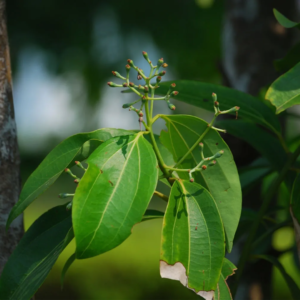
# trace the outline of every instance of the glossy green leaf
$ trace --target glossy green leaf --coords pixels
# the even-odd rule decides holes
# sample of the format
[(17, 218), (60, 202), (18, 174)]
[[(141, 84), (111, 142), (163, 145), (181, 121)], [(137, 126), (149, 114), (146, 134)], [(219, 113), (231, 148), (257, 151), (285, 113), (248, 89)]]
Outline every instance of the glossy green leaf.
[(156, 210), (151, 209), (147, 209), (141, 221), (143, 222), (144, 221), (160, 218), (163, 218), (164, 216), (164, 212), (163, 212)]
[(288, 158), (286, 153), (282, 146), (277, 138), (276, 138), (270, 133), (260, 128), (256, 125), (252, 123), (241, 120), (223, 120), (217, 122), (216, 126), (220, 128), (226, 129), (227, 132), (247, 142), (263, 156), (269, 161), (275, 170), (281, 170), (286, 162)]
[(180, 281), (185, 286), (206, 299), (212, 299), (218, 283), (221, 272), (225, 250), (225, 238), (221, 218), (218, 209), (214, 200), (208, 191), (199, 184), (183, 180), (175, 182), (172, 187), (163, 223), (162, 240), (161, 244), (160, 271), (161, 277)]
[(292, 68), (293, 67), (298, 63), (300, 62), (300, 42), (299, 42), (290, 49), (284, 58), (275, 60), (274, 63), (276, 70), (283, 72), (285, 72)]
[(72, 254), (66, 262), (63, 268), (61, 275), (61, 286), (63, 289), (63, 286), (65, 275), (68, 270), (75, 260), (76, 258), (76, 253), (75, 253), (73, 254)]
[(292, 219), (293, 219), (295, 234), (298, 253), (299, 260), (300, 258), (300, 174), (298, 174), (294, 182), (291, 195), (291, 210), (290, 208)]
[(59, 255), (73, 238), (73, 234), (71, 216), (71, 212), (67, 211), (65, 206), (59, 206), (51, 209), (36, 220), (24, 235), (5, 266), (0, 281), (0, 291), (1, 299), (9, 300), (24, 299), (30, 299), (43, 282), (47, 276)]
[[(231, 250), (234, 237), (241, 213), (241, 206), (242, 198), (239, 177), (231, 152), (227, 145), (215, 130), (210, 129), (202, 140), (204, 147), (204, 153), (205, 157), (211, 156), (221, 150), (225, 150), (223, 156), (217, 160), (216, 166), (208, 167), (205, 171), (193, 173), (195, 180), (210, 191), (216, 202), (221, 215), (225, 230), (226, 235), (227, 247), (229, 253)], [(179, 161), (196, 142), (208, 127), (206, 122), (198, 118), (184, 115), (174, 115), (172, 116), (161, 116), (166, 122), (168, 132), (162, 131), (160, 136), (162, 143), (173, 153), (174, 161)], [(201, 161), (199, 146), (177, 167), (187, 169), (191, 169)], [(179, 172), (178, 175), (183, 179), (189, 179), (188, 173)]]
[(228, 277), (234, 274), (235, 274), (235, 270), (237, 269), (232, 262), (231, 263), (228, 259), (224, 258), (222, 268), (221, 274), (217, 288), (215, 291), (214, 296), (214, 300), (232, 300), (232, 298), (229, 287), (228, 286), (226, 281)]
[(272, 83), (267, 92), (265, 98), (271, 102), (276, 108), (276, 114), (280, 113), (288, 108), (298, 104), (300, 104), (300, 63), (299, 63), (286, 73), (281, 76), (276, 80)]
[[(213, 101), (211, 96), (213, 92), (217, 94), (221, 110), (226, 110), (236, 106), (240, 106), (239, 115), (242, 118), (255, 122), (268, 128), (275, 132), (280, 132), (280, 125), (278, 120), (270, 108), (259, 100), (259, 99), (243, 92), (225, 87), (196, 81), (181, 80), (173, 81), (172, 82), (176, 83), (176, 90), (180, 92), (176, 97), (177, 100), (202, 108), (210, 111), (214, 111)], [(170, 82), (160, 83), (160, 87), (156, 90), (158, 94), (165, 95), (170, 87)]]
[(131, 233), (131, 229), (133, 225), (141, 221), (157, 184), (158, 172), (157, 161), (151, 145), (144, 138), (142, 132), (135, 135), (119, 137), (113, 138), (99, 146), (86, 161), (89, 165), (87, 170), (80, 182), (75, 194), (73, 201), (73, 210), (72, 214), (76, 243), (76, 257), (80, 259), (94, 256), (105, 252), (121, 244)]
[(272, 256), (266, 255), (255, 255), (254, 257), (259, 259), (263, 259), (270, 262), (271, 263), (278, 268), (278, 269), (281, 273), (287, 284), (294, 300), (299, 300), (300, 290), (299, 288), (295, 282), (285, 270), (281, 263), (280, 263), (278, 259)]
[(129, 131), (120, 129), (113, 129), (106, 128), (87, 133), (82, 133), (71, 136), (62, 142), (51, 151), (37, 168), (30, 176), (23, 187), (19, 200), (15, 205), (11, 211), (7, 223), (7, 228), (15, 218), (25, 210), (35, 199), (52, 185), (64, 170), (66, 168), (74, 165), (74, 161), (86, 159), (99, 143), (107, 140), (115, 136), (119, 136), (131, 134)]
[(292, 21), (285, 17), (285, 16), (275, 9), (273, 9), (273, 11), (274, 15), (277, 20), (283, 27), (288, 28), (299, 27), (300, 29), (300, 23), (297, 23)]

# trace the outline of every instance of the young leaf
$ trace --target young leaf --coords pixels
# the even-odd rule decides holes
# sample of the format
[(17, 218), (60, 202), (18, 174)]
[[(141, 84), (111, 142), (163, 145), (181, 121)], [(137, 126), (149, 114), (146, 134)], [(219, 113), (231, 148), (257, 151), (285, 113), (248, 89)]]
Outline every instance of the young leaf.
[[(176, 83), (176, 88), (179, 92), (175, 99), (210, 111), (214, 111), (214, 107), (212, 97), (212, 92), (217, 93), (220, 104), (221, 110), (226, 110), (236, 106), (242, 107), (239, 111), (239, 117), (255, 122), (271, 130), (276, 133), (280, 133), (280, 125), (278, 120), (270, 108), (259, 100), (259, 99), (243, 92), (225, 87), (196, 81), (178, 80), (173, 82)], [(165, 95), (170, 87), (170, 82), (159, 83), (160, 87), (156, 90), (158, 94)]]
[(220, 277), (225, 249), (225, 238), (222, 223), (218, 209), (214, 200), (208, 191), (198, 184), (180, 180), (173, 184), (163, 223), (162, 240), (161, 244), (160, 271), (161, 277), (180, 281), (185, 286), (206, 299), (212, 299)]
[(87, 133), (82, 133), (71, 136), (62, 142), (51, 151), (37, 168), (30, 176), (23, 187), (19, 200), (15, 205), (11, 211), (7, 221), (7, 229), (12, 221), (20, 214), (41, 194), (52, 185), (64, 170), (66, 168), (74, 165), (74, 161), (86, 159), (94, 149), (95, 144), (91, 143), (85, 144), (87, 141), (94, 140), (98, 141), (97, 146), (102, 142), (107, 140), (115, 136), (127, 135), (131, 134), (129, 131), (120, 129), (112, 129), (106, 128)]
[(279, 141), (279, 140), (272, 135), (268, 132), (263, 130), (253, 123), (242, 120), (221, 120), (223, 121), (218, 121), (216, 126), (226, 129), (227, 132), (247, 142), (248, 143), (270, 162), (275, 170), (281, 170), (286, 162), (288, 158), (286, 153)]
[(294, 182), (291, 197), (291, 206), (290, 210), (294, 225), (295, 233), (299, 259), (300, 261), (300, 175), (299, 173)]
[(72, 254), (66, 262), (63, 268), (61, 275), (61, 286), (63, 289), (64, 279), (65, 275), (71, 265), (72, 265), (76, 258), (76, 253), (75, 253), (73, 254)]
[(224, 258), (222, 268), (221, 274), (217, 288), (217, 290), (215, 290), (214, 296), (214, 300), (232, 300), (232, 298), (229, 287), (228, 286), (226, 281), (228, 277), (234, 274), (235, 274), (235, 270), (238, 269), (232, 264), (234, 263), (230, 262), (227, 258)]
[(63, 250), (74, 237), (72, 227), (71, 212), (66, 210), (66, 206), (57, 206), (48, 211), (36, 220), (25, 234), (9, 259), (4, 268), (0, 281), (0, 291), (1, 299), (9, 300), (22, 299), (30, 299), (43, 282), (60, 254)]
[(276, 80), (275, 80), (269, 88), (264, 98), (268, 100), (276, 107), (276, 114), (280, 113), (288, 108), (298, 104), (300, 104), (300, 84), (299, 86), (300, 78), (300, 63), (298, 63), (290, 70), (286, 73), (281, 76)]
[[(208, 167), (205, 171), (193, 173), (195, 180), (209, 190), (215, 200), (221, 215), (225, 230), (226, 235), (227, 247), (228, 252), (231, 252), (234, 235), (239, 221), (241, 210), (241, 203), (242, 199), (240, 182), (237, 170), (230, 150), (216, 130), (210, 129), (201, 142), (204, 144), (204, 153), (205, 157), (209, 157), (221, 150), (225, 151), (220, 159), (218, 159), (216, 165), (212, 167)], [(161, 116), (166, 122), (168, 132), (162, 131), (160, 138), (162, 142), (172, 153), (175, 161), (179, 161), (190, 149), (208, 127), (207, 123), (199, 118), (183, 115), (175, 115), (173, 116)], [(192, 169), (202, 160), (199, 148), (198, 146), (177, 168)], [(189, 179), (188, 173), (178, 172), (178, 176), (183, 179)]]
[(80, 182), (75, 194), (72, 213), (76, 244), (76, 258), (80, 259), (94, 256), (105, 252), (121, 244), (131, 233), (131, 229), (136, 223), (141, 221), (147, 207), (156, 187), (158, 174), (157, 161), (153, 150), (151, 146), (143, 137), (142, 132), (135, 135), (113, 138), (99, 146), (86, 161), (89, 165), (87, 170)]
[(272, 256), (266, 255), (255, 255), (254, 258), (263, 259), (270, 262), (271, 263), (278, 268), (278, 269), (281, 273), (287, 284), (294, 300), (299, 300), (300, 290), (299, 288), (295, 282), (285, 270), (281, 263), (280, 263), (278, 259)]
[(277, 20), (283, 27), (287, 28), (291, 28), (296, 27), (300, 28), (300, 23), (297, 23), (290, 20), (283, 15), (278, 11), (275, 9), (273, 9), (273, 11), (274, 15)]

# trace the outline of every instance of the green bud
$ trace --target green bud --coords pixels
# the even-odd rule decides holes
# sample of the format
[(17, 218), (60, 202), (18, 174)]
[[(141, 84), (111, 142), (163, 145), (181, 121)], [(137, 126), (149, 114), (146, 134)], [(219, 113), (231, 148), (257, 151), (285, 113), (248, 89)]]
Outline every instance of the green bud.
[(215, 103), (217, 100), (217, 95), (214, 93), (212, 93), (212, 98)]
[(125, 67), (128, 72), (131, 68), (130, 65), (127, 64)]
[(160, 58), (157, 63), (157, 64), (158, 67), (162, 66), (162, 65), (164, 62), (163, 58)]
[(162, 76), (157, 76), (156, 81), (158, 84), (160, 82), (162, 78), (160, 77)]
[(66, 209), (67, 211), (71, 209), (72, 207), (72, 202), (71, 202), (67, 204)]
[(128, 64), (132, 67), (136, 67), (135, 66), (132, 60), (130, 59), (127, 60)]
[(166, 73), (166, 71), (161, 71), (161, 72), (157, 74), (160, 76), (164, 76)]
[(128, 85), (125, 81), (123, 84), (123, 87), (128, 87)]
[(180, 93), (178, 91), (174, 91), (170, 94), (173, 96), (176, 96)]
[(148, 53), (144, 51), (142, 53), (144, 58), (147, 60), (148, 63), (149, 61)]
[(223, 150), (219, 151), (219, 152), (215, 154), (215, 158), (217, 158), (221, 157), (224, 153), (224, 151)]
[(75, 163), (77, 166), (85, 171), (86, 171), (86, 170), (81, 163), (82, 162), (76, 161), (75, 162)]
[(216, 164), (216, 160), (214, 160), (208, 164), (210, 165), (208, 166), (214, 166)]
[(112, 82), (107, 82), (107, 84), (111, 87), (120, 87), (120, 85), (118, 85)]

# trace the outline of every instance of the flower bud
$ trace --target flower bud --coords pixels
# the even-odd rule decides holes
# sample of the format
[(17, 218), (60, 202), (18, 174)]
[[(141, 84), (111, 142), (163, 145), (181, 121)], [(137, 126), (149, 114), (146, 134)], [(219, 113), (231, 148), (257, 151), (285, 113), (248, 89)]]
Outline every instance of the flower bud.
[(214, 102), (218, 101), (217, 100), (217, 96), (216, 93), (212, 93), (212, 97)]
[(175, 82), (174, 84), (173, 82), (170, 86), (172, 87), (170, 88), (175, 88), (176, 86)]
[(144, 51), (142, 53), (144, 58), (149, 62), (149, 60), (148, 53)]
[(71, 202), (67, 204), (66, 209), (67, 211), (71, 209), (72, 207), (72, 202)]
[(194, 182), (194, 178), (190, 178), (190, 182), (193, 183)]
[(130, 70), (131, 69), (130, 65), (126, 64), (128, 65), (125, 66), (126, 70)]
[(166, 71), (161, 71), (161, 72), (157, 74), (160, 76), (164, 76), (166, 73)]
[(219, 152), (215, 154), (215, 158), (218, 158), (222, 156), (224, 152), (222, 149), (220, 152), (219, 150)]
[(167, 68), (168, 66), (168, 64), (167, 63), (163, 63), (162, 66), (163, 68)]
[(163, 58), (160, 58), (157, 63), (157, 66), (160, 67), (164, 62)]
[(111, 87), (118, 87), (118, 85), (112, 82), (107, 82), (107, 84)]
[(138, 113), (140, 117), (143, 117), (143, 112), (141, 111)]
[(137, 80), (142, 80), (142, 75), (138, 74), (137, 76)]
[(170, 94), (173, 96), (176, 96), (180, 93), (178, 91), (174, 91)]
[(130, 59), (127, 60), (127, 61), (130, 66), (133, 67), (134, 67), (134, 64), (132, 60)]
[(144, 90), (145, 92), (149, 92), (149, 90), (148, 86), (144, 86)]
[(203, 170), (206, 170), (207, 168), (206, 164), (205, 166), (204, 164), (202, 167)]
[(123, 87), (128, 87), (128, 85), (125, 81), (123, 84)]
[(161, 80), (162, 79), (161, 76), (159, 76), (156, 78), (156, 82), (159, 83)]
[(175, 105), (174, 105), (170, 103), (168, 103), (168, 105), (169, 109), (174, 110), (176, 109)]
[(80, 181), (80, 179), (78, 178), (74, 180), (74, 183), (77, 183), (77, 185)]
[(201, 143), (200, 141), (199, 146), (203, 148), (203, 146), (204, 146), (202, 142)]
[(216, 160), (214, 160), (208, 164), (210, 165), (208, 166), (214, 166), (216, 164)]
[(134, 83), (132, 82), (131, 82), (128, 84), (132, 87), (134, 87)]

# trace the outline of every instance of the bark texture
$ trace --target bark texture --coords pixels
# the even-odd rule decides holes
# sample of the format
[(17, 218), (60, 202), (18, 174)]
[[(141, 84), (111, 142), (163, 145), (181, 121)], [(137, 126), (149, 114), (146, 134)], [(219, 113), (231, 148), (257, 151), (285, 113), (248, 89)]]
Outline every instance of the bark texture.
[[(273, 8), (275, 8), (288, 17), (292, 18), (295, 11), (295, 0), (289, 0), (283, 1), (279, 0), (226, 0), (226, 11), (222, 37), (223, 53), (222, 70), (224, 77), (224, 81), (226, 85), (251, 94), (257, 96), (261, 88), (266, 87), (280, 75), (275, 70), (272, 63), (275, 59), (284, 57), (288, 50), (292, 46), (293, 38), (293, 31), (285, 29), (278, 24), (273, 14)], [(271, 294), (271, 277), (272, 266), (267, 262), (260, 261), (256, 264), (247, 266), (243, 275), (243, 280), (236, 295), (236, 299), (272, 299)], [(224, 137), (229, 145), (239, 166), (248, 164), (259, 155), (246, 143), (233, 137)], [(260, 186), (243, 198), (243, 207), (247, 207), (258, 210), (261, 204), (260, 195)], [(243, 247), (242, 242), (235, 250), (235, 255), (238, 256)]]
[(8, 258), (19, 241), (23, 233), (23, 226), (22, 217), (16, 219), (6, 233), (5, 229), (6, 221), (10, 211), (13, 206), (18, 200), (20, 191), (20, 161), (17, 142), (16, 127), (14, 115), (14, 110), (12, 92), (12, 85), (10, 61), (8, 40), (5, 13), (5, 0), (0, 0), (0, 275)]

